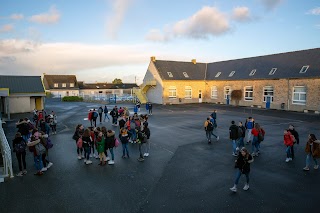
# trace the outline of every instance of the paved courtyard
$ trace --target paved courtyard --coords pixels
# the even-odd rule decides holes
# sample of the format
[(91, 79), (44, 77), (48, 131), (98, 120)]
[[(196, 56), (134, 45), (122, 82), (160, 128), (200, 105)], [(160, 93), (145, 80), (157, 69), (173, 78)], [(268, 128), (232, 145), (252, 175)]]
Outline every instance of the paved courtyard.
[[(294, 212), (314, 211), (319, 208), (320, 172), (312, 169), (308, 172), (301, 171), (305, 164), (305, 155), (304, 150), (308, 133), (315, 133), (320, 139), (320, 117), (315, 115), (308, 115), (300, 113), (205, 104), (154, 106), (154, 115), (150, 116), (151, 144), (150, 157), (143, 162), (138, 162), (138, 146), (130, 144), (129, 148), (131, 159), (121, 159), (121, 147), (117, 148), (115, 153), (115, 165), (102, 167), (98, 166), (98, 160), (94, 160), (92, 165), (87, 166), (77, 159), (75, 142), (71, 138), (75, 127), (79, 122), (88, 127), (89, 122), (85, 120), (89, 109), (99, 107), (91, 103), (62, 103), (57, 100), (47, 100), (46, 107), (48, 112), (52, 110), (56, 111), (58, 116), (58, 134), (51, 136), (54, 146), (50, 153), (50, 159), (54, 164), (42, 177), (33, 176), (34, 171), (32, 153), (27, 153), (27, 165), (29, 173), (23, 177), (15, 177), (0, 185), (0, 208), (3, 213), (26, 212), (160, 212)], [(235, 173), (231, 142), (228, 138), (228, 130), (231, 120), (242, 121), (251, 114), (266, 130), (265, 142), (262, 142), (261, 155), (255, 158), (252, 168), (249, 191), (243, 191), (244, 177), (241, 178), (238, 193), (232, 193), (229, 189), (233, 184)], [(296, 146), (296, 157), (293, 162), (285, 163), (286, 154), (282, 139), (284, 130), (290, 124), (294, 124), (300, 135), (300, 145)], [(216, 132), (220, 137), (219, 142), (214, 141), (212, 145), (207, 145), (202, 123), (214, 108), (218, 110), (218, 128)], [(9, 122), (5, 125), (8, 141), (12, 140), (16, 130), (13, 122)], [(110, 122), (99, 124), (118, 131), (118, 127), (112, 127)], [(14, 155), (13, 162), (14, 171), (17, 172), (17, 163)], [(14, 115), (15, 119), (26, 115)], [(129, 109), (133, 110), (133, 105), (128, 104)]]

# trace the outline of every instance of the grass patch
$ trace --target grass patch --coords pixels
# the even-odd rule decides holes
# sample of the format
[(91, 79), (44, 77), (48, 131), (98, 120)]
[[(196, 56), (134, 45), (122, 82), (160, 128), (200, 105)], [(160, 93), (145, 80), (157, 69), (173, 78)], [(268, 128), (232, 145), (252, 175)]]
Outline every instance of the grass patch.
[(62, 101), (69, 102), (82, 102), (83, 100), (83, 98), (78, 96), (66, 96), (62, 98)]

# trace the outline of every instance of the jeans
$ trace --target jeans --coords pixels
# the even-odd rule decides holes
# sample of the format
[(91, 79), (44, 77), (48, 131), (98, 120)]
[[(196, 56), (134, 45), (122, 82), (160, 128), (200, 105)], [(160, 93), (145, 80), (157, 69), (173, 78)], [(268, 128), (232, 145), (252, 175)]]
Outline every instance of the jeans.
[(252, 141), (252, 136), (253, 136), (251, 132), (253, 130), (251, 129), (247, 129), (246, 132), (246, 142)]
[(143, 144), (141, 141), (139, 144), (139, 148), (140, 158), (143, 158), (142, 150), (142, 146)]
[(287, 158), (291, 158), (292, 157), (291, 152), (291, 146), (287, 146), (286, 150), (287, 156)]
[(244, 139), (245, 138), (241, 137), (239, 139), (238, 137), (237, 143), (240, 150), (243, 146), (244, 148)]
[(122, 143), (123, 154), (123, 158), (124, 157), (126, 153), (129, 158), (128, 144), (129, 143)]
[[(240, 177), (241, 177), (242, 173), (240, 169), (238, 169), (236, 173), (235, 185), (238, 185)], [(249, 173), (245, 173), (246, 179), (246, 183), (249, 184)]]
[(56, 132), (56, 125), (51, 125), (52, 132)]
[(211, 142), (211, 139), (212, 131), (210, 131), (206, 130), (206, 135), (208, 142)]
[(29, 136), (29, 134), (25, 135), (22, 135), (22, 138), (27, 142), (28, 142)]
[(113, 162), (114, 160), (114, 152), (113, 148), (109, 148), (110, 154), (111, 152), (111, 158)]
[(293, 159), (294, 157), (294, 146), (295, 145), (291, 146), (291, 155)]
[(90, 150), (90, 146), (84, 148), (85, 152), (85, 157), (88, 161), (89, 160)]
[(42, 156), (40, 155), (36, 155), (38, 156), (34, 156), (34, 164), (37, 171), (40, 171), (43, 167)]
[(317, 159), (312, 157), (311, 153), (309, 153), (306, 158), (306, 166), (309, 167), (310, 165), (311, 158), (313, 158), (313, 160), (316, 166), (317, 165), (318, 165)]
[(26, 156), (26, 152), (16, 152), (16, 156), (18, 161), (19, 169), (19, 171), (22, 171), (22, 164), (23, 162), (23, 167), (25, 171), (26, 169), (26, 162), (25, 158)]
[(112, 120), (113, 124), (117, 124), (117, 117), (112, 117)]
[(104, 121), (104, 123), (107, 117), (110, 122), (110, 118), (108, 117), (108, 113), (105, 113)]
[[(95, 128), (96, 126), (96, 120), (98, 119), (94, 118), (93, 117), (92, 121), (94, 125)], [(91, 125), (92, 125), (92, 124), (91, 123)]]
[(212, 130), (211, 132), (211, 136), (212, 134), (216, 139), (217, 137), (218, 136), (214, 134)]
[(259, 147), (260, 145), (258, 139), (258, 137), (256, 136), (254, 136), (252, 142), (252, 153), (255, 153), (255, 151), (258, 152), (259, 151)]
[(131, 129), (130, 131), (131, 135), (131, 140), (134, 141), (136, 140), (136, 130), (135, 129)]
[(152, 108), (149, 108), (148, 110), (150, 115), (151, 113), (152, 115)]
[(46, 160), (46, 156), (47, 156), (45, 152), (44, 155), (43, 153), (41, 157), (42, 157), (43, 168), (44, 167), (48, 166), (47, 165), (47, 163), (50, 163), (48, 162), (50, 161)]
[(102, 121), (102, 113), (99, 113), (100, 124)]
[(149, 153), (150, 148), (150, 144), (149, 139), (146, 139), (145, 147), (146, 146), (145, 152), (148, 153)]
[(232, 140), (233, 153), (235, 154), (236, 152), (237, 145), (236, 140)]

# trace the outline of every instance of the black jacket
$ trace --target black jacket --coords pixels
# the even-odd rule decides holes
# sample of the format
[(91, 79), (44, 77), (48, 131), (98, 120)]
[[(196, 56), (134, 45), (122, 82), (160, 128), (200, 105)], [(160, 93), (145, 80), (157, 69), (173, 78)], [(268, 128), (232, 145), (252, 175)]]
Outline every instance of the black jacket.
[(237, 140), (238, 138), (238, 126), (237, 126), (234, 124), (232, 124), (229, 129), (230, 137), (231, 140)]
[(295, 129), (291, 130), (289, 128), (290, 133), (295, 137), (297, 145), (298, 143), (299, 145), (299, 135), (297, 131)]
[(240, 153), (236, 161), (235, 167), (239, 169), (240, 169), (243, 174), (246, 174), (250, 172), (250, 163), (254, 162), (253, 161), (253, 159), (251, 155), (249, 153), (248, 159), (244, 158), (241, 153)]

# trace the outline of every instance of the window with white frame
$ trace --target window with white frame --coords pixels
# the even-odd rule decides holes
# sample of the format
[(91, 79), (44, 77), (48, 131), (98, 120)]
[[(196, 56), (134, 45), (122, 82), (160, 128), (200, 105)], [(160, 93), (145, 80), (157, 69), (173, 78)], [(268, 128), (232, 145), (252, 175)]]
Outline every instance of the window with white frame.
[(221, 74), (221, 72), (218, 72), (215, 76), (216, 78), (220, 76)]
[(273, 86), (265, 86), (263, 89), (263, 102), (266, 102), (267, 101), (267, 97), (270, 97), (270, 102), (272, 103), (274, 99), (274, 90)]
[(256, 69), (254, 69), (250, 72), (249, 76), (252, 76), (256, 73)]
[(269, 75), (274, 75), (275, 71), (276, 73), (277, 68), (272, 68), (269, 73)]
[(54, 87), (58, 88), (56, 87), (58, 87), (58, 83), (54, 83)]
[(177, 96), (177, 91), (175, 86), (170, 86), (169, 89), (169, 98), (176, 98)]
[(302, 86), (295, 86), (293, 89), (292, 103), (294, 104), (298, 104), (305, 105), (306, 103), (306, 87)]
[(191, 99), (192, 97), (192, 90), (191, 86), (186, 86), (185, 89), (185, 99)]
[(246, 86), (244, 89), (244, 100), (247, 101), (253, 101), (253, 86)]
[(189, 78), (188, 74), (186, 73), (188, 72), (183, 72), (183, 74), (185, 78)]
[(232, 71), (229, 75), (229, 77), (232, 77), (235, 73), (235, 71)]
[(309, 67), (309, 65), (306, 65), (302, 67), (299, 73), (306, 73)]
[(74, 87), (74, 83), (70, 83), (70, 87)]
[(218, 93), (217, 86), (212, 86), (211, 91), (211, 98), (213, 99), (217, 99), (218, 97)]
[(62, 87), (66, 87), (66, 83), (62, 83)]
[(227, 99), (228, 95), (229, 97), (229, 101), (231, 98), (231, 87), (230, 86), (226, 86), (225, 88), (224, 86), (224, 99)]
[(173, 78), (173, 74), (171, 72), (167, 72), (168, 76), (171, 78)]

